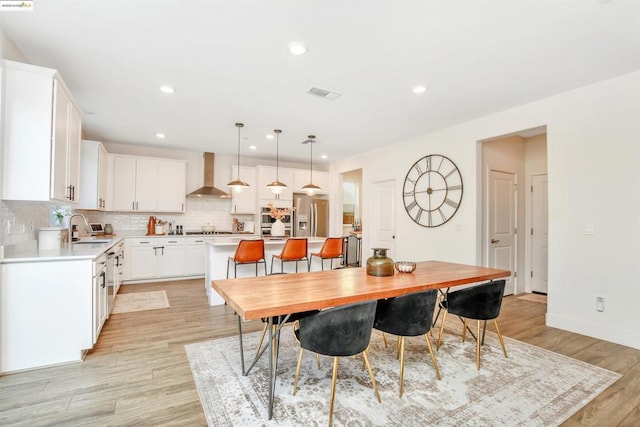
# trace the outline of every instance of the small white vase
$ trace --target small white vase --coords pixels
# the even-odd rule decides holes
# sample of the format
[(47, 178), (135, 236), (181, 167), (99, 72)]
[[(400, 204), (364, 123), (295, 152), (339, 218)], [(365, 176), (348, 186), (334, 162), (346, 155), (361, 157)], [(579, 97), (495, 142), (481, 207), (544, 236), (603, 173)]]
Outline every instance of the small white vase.
[(280, 219), (276, 219), (276, 220), (273, 224), (272, 222), (271, 231), (271, 236), (274, 237), (280, 237), (285, 236), (285, 228), (283, 223)]

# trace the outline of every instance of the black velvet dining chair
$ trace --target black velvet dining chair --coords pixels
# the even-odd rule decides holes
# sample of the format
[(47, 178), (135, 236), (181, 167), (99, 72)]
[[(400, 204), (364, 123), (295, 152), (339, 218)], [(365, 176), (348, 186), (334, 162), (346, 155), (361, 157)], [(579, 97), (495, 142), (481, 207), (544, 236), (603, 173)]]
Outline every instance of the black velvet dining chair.
[(377, 301), (369, 301), (327, 309), (303, 318), (299, 320), (299, 329), (295, 330), (300, 344), (300, 348), (294, 383), (293, 394), (297, 393), (297, 387), (304, 349), (315, 353), (334, 357), (332, 378), (329, 419), (329, 427), (332, 422), (339, 357), (350, 356), (362, 354), (364, 361), (369, 373), (376, 397), (381, 402), (379, 393), (366, 351), (369, 345), (375, 314)]
[(374, 328), (383, 332), (398, 336), (400, 366), (399, 385), (399, 396), (402, 397), (403, 391), (405, 337), (424, 335), (436, 374), (437, 380), (441, 379), (438, 365), (436, 360), (428, 333), (432, 326), (432, 320), (438, 293), (436, 289), (417, 292), (393, 298), (378, 301), (375, 317)]
[(467, 330), (467, 319), (477, 320), (476, 337), (476, 362), (478, 371), (480, 368), (480, 348), (484, 340), (480, 335), (480, 322), (484, 320), (484, 326), (486, 330), (486, 320), (493, 320), (498, 337), (505, 357), (508, 357), (503, 337), (501, 333), (496, 319), (499, 316), (506, 282), (505, 280), (499, 280), (478, 285), (453, 292), (448, 293), (446, 299), (440, 302), (440, 306), (444, 312), (437, 343), (437, 349), (439, 350), (446, 320), (448, 313), (456, 315), (463, 319), (463, 325), (462, 340), (465, 341)]

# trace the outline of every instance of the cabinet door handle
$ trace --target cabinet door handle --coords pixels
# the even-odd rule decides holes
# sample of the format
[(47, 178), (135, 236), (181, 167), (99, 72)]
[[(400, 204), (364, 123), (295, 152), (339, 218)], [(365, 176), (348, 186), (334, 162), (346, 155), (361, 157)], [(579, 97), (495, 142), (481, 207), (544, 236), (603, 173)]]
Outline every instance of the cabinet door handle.
[(100, 273), (102, 283), (101, 286), (103, 288), (107, 287), (106, 286), (106, 274), (104, 271)]
[(491, 243), (494, 244), (500, 242), (500, 240), (498, 239), (491, 239)]
[(135, 202), (136, 206), (136, 210), (139, 210), (138, 206), (138, 202), (137, 201)]
[(135, 201), (132, 201), (132, 210), (135, 210)]
[(185, 209), (184, 204), (183, 202), (182, 205), (182, 209), (180, 209), (184, 212)]

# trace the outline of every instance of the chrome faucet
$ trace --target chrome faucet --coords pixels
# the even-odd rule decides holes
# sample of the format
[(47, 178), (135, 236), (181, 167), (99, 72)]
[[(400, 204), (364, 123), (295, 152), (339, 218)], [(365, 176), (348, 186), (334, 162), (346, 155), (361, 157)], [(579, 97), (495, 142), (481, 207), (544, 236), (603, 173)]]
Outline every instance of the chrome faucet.
[(77, 213), (73, 214), (69, 217), (69, 230), (68, 228), (69, 243), (71, 244), (73, 243), (72, 224), (72, 219), (77, 216), (81, 217), (83, 219), (85, 227), (88, 229), (90, 228), (88, 222), (88, 221), (84, 215)]

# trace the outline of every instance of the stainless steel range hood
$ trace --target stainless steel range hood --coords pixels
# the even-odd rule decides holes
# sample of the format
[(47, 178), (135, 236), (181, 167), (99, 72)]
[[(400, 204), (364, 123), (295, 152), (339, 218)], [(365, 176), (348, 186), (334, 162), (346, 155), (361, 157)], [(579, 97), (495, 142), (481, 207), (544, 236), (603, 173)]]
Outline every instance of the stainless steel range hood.
[(215, 153), (206, 152), (203, 154), (204, 160), (204, 172), (203, 187), (200, 188), (188, 194), (187, 197), (201, 197), (205, 196), (221, 198), (231, 198), (231, 194), (214, 187), (214, 173)]

